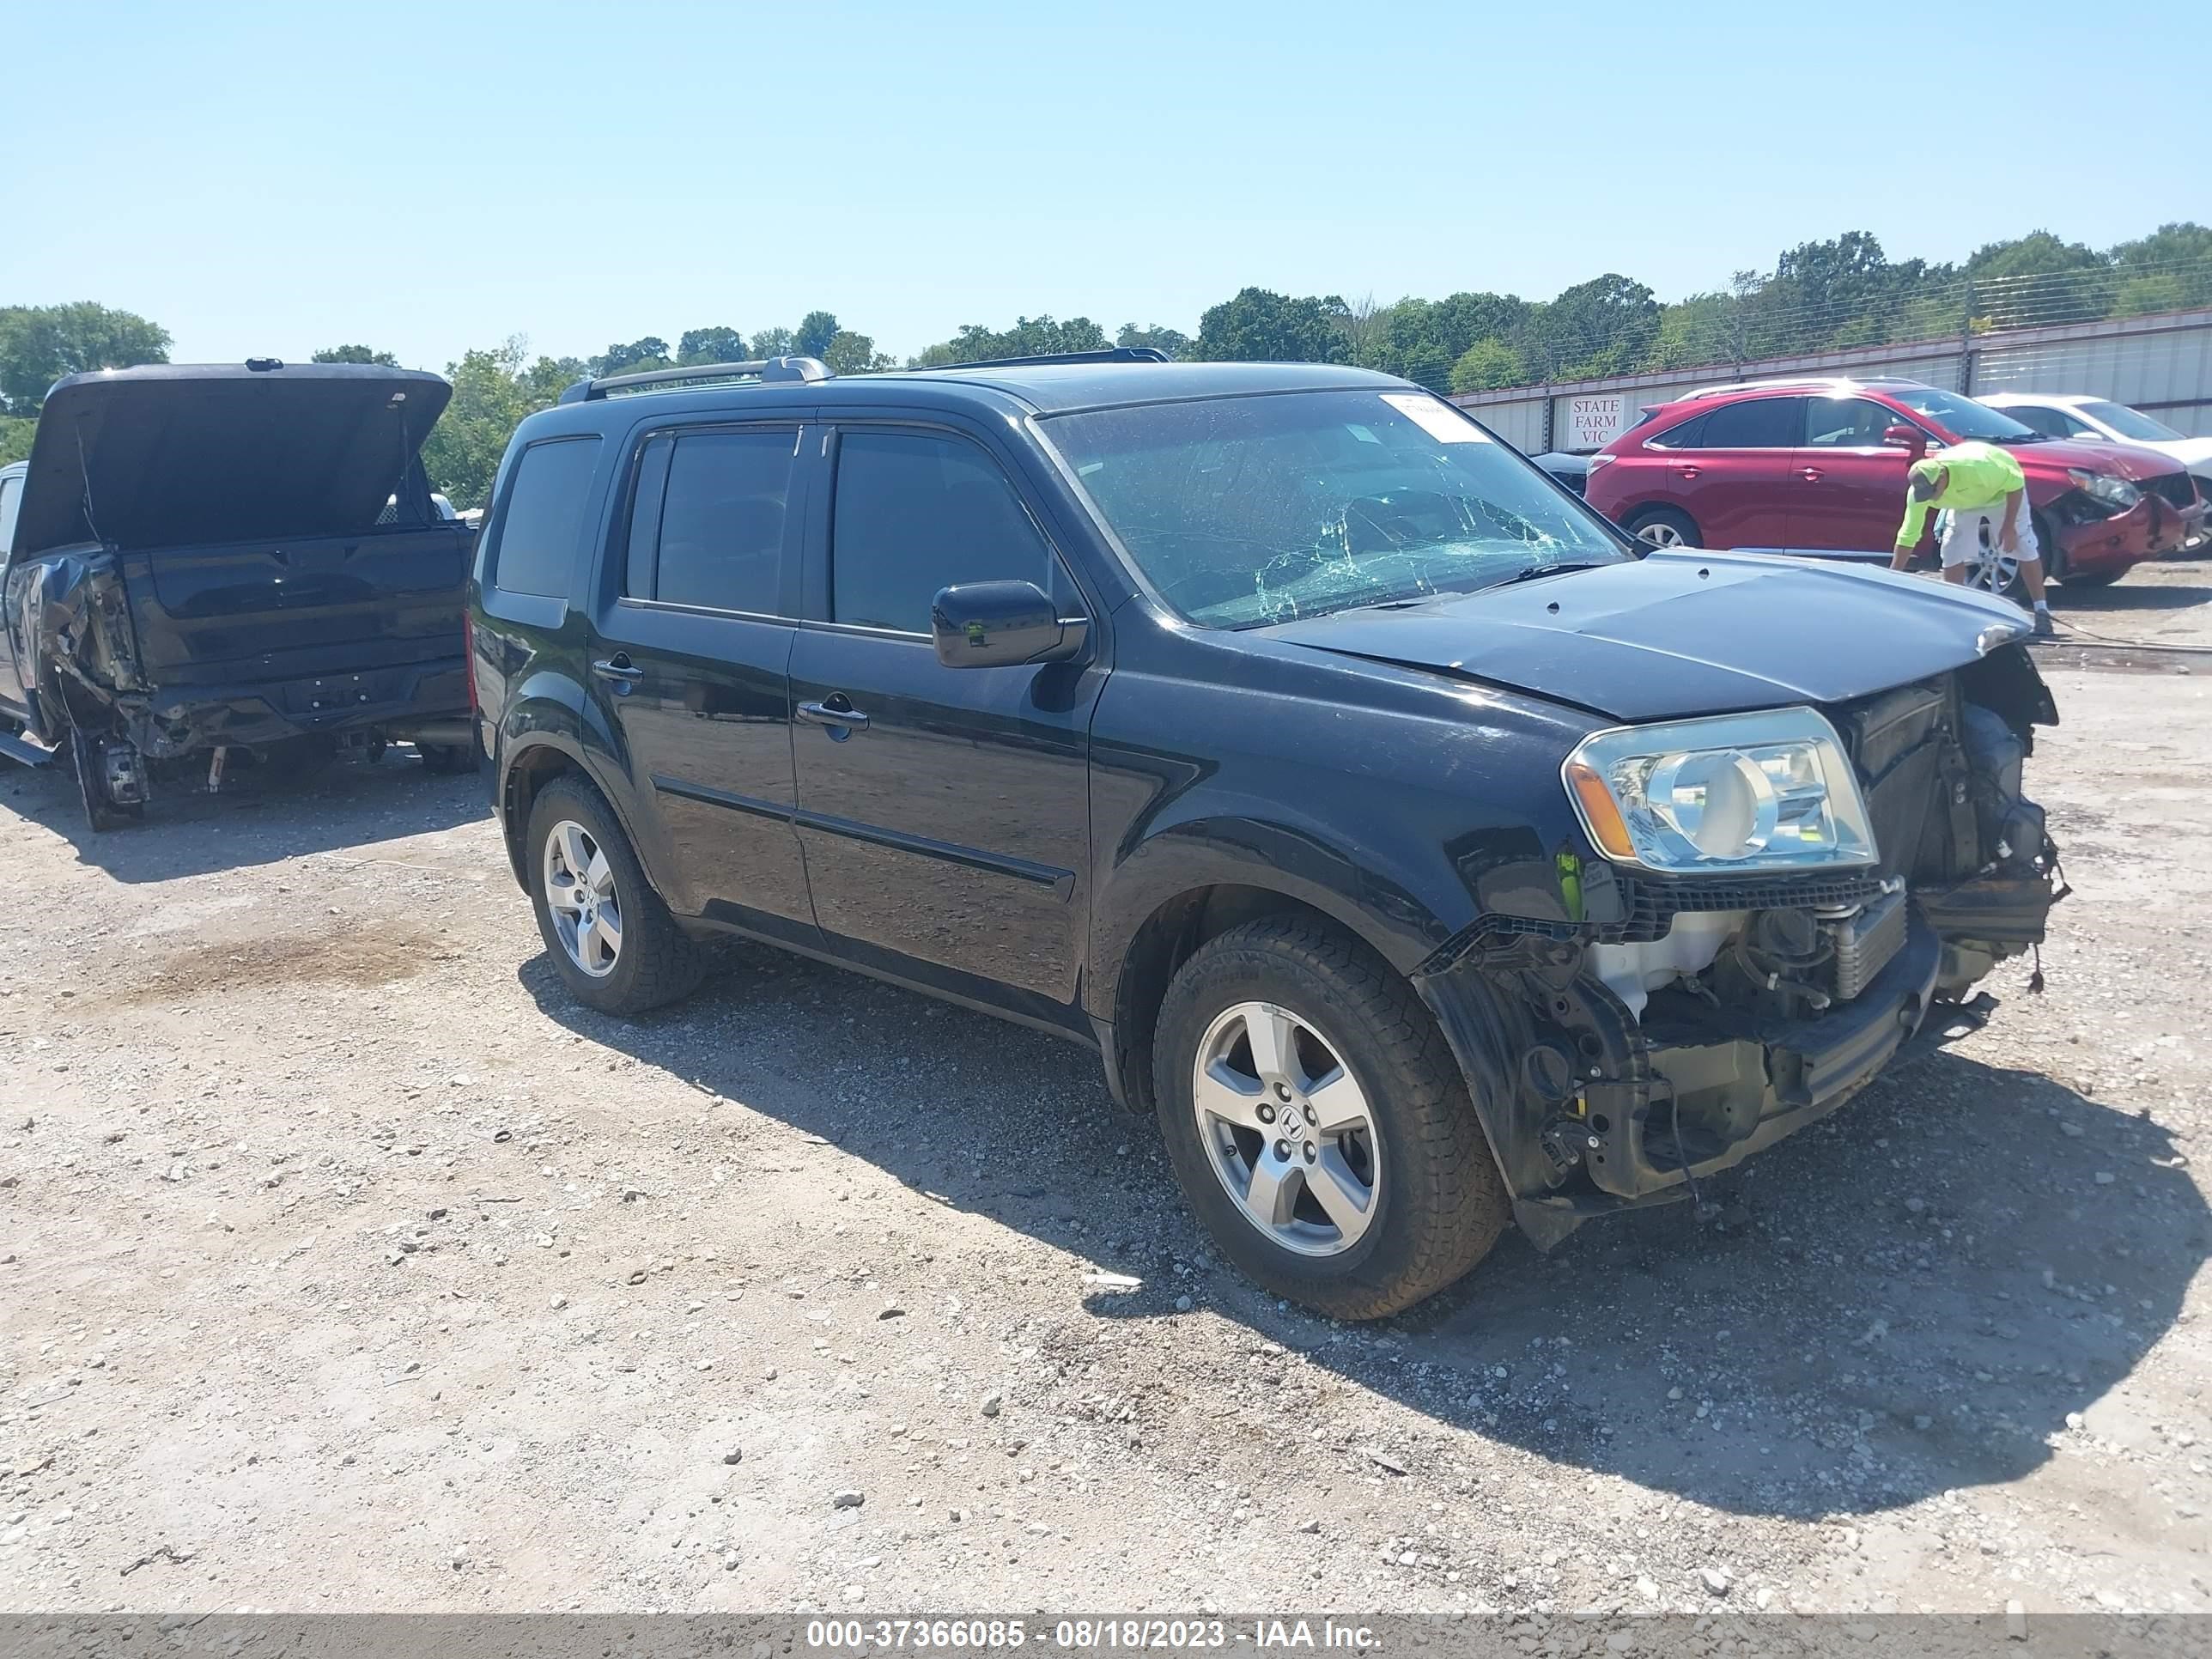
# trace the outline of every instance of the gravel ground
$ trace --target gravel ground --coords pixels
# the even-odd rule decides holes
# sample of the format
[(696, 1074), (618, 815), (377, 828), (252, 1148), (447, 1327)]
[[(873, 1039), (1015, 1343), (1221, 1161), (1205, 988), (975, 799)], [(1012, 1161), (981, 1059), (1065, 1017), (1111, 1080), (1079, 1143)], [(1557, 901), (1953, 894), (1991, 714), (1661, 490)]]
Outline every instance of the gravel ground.
[[(159, 802), (144, 826), (93, 838), (61, 778), (0, 773), (0, 1020), (10, 1044), (0, 1106), (0, 1606), (9, 1609), (1103, 1609), (2212, 1608), (2207, 1285), (2212, 957), (2208, 678), (2057, 671), (2063, 720), (2030, 764), (2074, 882), (2032, 999), (2025, 963), (2000, 969), (1998, 1018), (1756, 1161), (1712, 1200), (1589, 1226), (1547, 1258), (1513, 1235), (1462, 1285), (1387, 1326), (1340, 1328), (1269, 1300), (1208, 1258), (1148, 1124), (1114, 1112), (1092, 1059), (1070, 1046), (864, 980), (747, 948), (691, 1003), (634, 1026), (580, 1012), (562, 997), (471, 781), (430, 778), (402, 760), (341, 765), (312, 783)], [(2059, 613), (2106, 636), (2212, 644), (2212, 565), (2148, 570)]]

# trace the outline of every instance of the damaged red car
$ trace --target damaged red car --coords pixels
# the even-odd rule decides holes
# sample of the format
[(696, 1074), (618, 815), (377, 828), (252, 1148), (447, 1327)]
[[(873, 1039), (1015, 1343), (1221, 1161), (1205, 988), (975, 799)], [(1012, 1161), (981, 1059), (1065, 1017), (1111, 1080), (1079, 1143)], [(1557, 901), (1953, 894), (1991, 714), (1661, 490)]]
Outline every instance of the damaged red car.
[[(1585, 494), (1590, 505), (1650, 544), (1725, 549), (1888, 551), (1904, 515), (1906, 468), (1922, 455), (1964, 440), (1996, 443), (2015, 454), (2024, 471), (2036, 534), (2053, 579), (2077, 586), (2106, 586), (2135, 564), (2181, 547), (2206, 513), (2189, 472), (2162, 455), (2133, 446), (2056, 441), (1971, 398), (1907, 380), (1753, 381), (1707, 388), (1645, 411), (1644, 421), (1592, 457)], [(2021, 586), (2017, 558), (1990, 548), (1973, 573), (1975, 586), (2014, 598)]]

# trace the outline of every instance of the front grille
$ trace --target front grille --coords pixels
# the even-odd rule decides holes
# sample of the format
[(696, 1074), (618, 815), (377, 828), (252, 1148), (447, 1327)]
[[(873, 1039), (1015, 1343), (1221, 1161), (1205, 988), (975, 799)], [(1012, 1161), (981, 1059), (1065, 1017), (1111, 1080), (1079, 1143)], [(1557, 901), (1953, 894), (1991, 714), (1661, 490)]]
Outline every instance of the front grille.
[(2197, 495), (2194, 478), (2185, 471), (2179, 471), (2144, 481), (2140, 487), (2149, 493), (2154, 494), (2178, 508), (2186, 510), (2196, 504)]

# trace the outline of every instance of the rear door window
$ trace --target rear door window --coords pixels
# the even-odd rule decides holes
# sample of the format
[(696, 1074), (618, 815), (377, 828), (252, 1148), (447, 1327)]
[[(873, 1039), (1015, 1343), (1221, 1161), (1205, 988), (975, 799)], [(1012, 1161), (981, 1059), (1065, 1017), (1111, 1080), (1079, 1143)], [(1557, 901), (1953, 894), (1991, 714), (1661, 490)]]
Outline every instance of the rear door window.
[(1800, 446), (1805, 398), (1790, 397), (1747, 399), (1718, 407), (1705, 416), (1699, 447), (1705, 449), (1756, 449), (1793, 448)]
[(866, 627), (927, 635), (936, 592), (949, 585), (1006, 579), (1025, 580), (1053, 591), (1054, 558), (1004, 473), (985, 453), (966, 441), (933, 434), (848, 430), (839, 439), (832, 525), (830, 609), (833, 621)]
[(626, 564), (629, 596), (677, 605), (765, 615), (779, 613), (787, 512), (797, 445), (796, 427), (687, 433), (653, 439), (641, 458)]
[(527, 447), (518, 459), (491, 556), (494, 585), (504, 592), (565, 599), (568, 595), (583, 514), (597, 465), (601, 441), (596, 436), (543, 441)]

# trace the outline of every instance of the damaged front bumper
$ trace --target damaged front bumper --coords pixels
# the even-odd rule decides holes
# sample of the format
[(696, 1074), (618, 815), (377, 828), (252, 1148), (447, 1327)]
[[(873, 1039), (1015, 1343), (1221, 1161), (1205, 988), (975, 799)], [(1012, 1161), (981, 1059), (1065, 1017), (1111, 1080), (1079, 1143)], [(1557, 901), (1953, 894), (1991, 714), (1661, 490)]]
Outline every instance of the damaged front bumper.
[(2146, 561), (2178, 553), (2202, 535), (2205, 508), (2201, 501), (2182, 508), (2148, 491), (2131, 507), (2116, 514), (2076, 490), (2051, 503), (2046, 512), (2057, 541), (2057, 573), (2086, 576), (2121, 570)]
[[(1808, 1017), (1784, 1018), (1684, 996), (1657, 999), (1639, 1012), (1601, 976), (1600, 947), (1570, 939), (1492, 934), (1472, 940), (1442, 968), (1415, 981), (1459, 1062), (1513, 1200), (1516, 1221), (1540, 1249), (1549, 1249), (1591, 1217), (1690, 1198), (1697, 1180), (1718, 1174), (1838, 1109), (1876, 1078), (1911, 1043), (1942, 1040), (1960, 1009), (1943, 1000), (1961, 978), (1978, 978), (1996, 957), (2039, 941), (2053, 895), (2048, 880), (1985, 877), (1909, 904), (1899, 938), (1879, 968), (1850, 994)], [(1972, 1023), (1994, 1003), (1978, 998)]]

